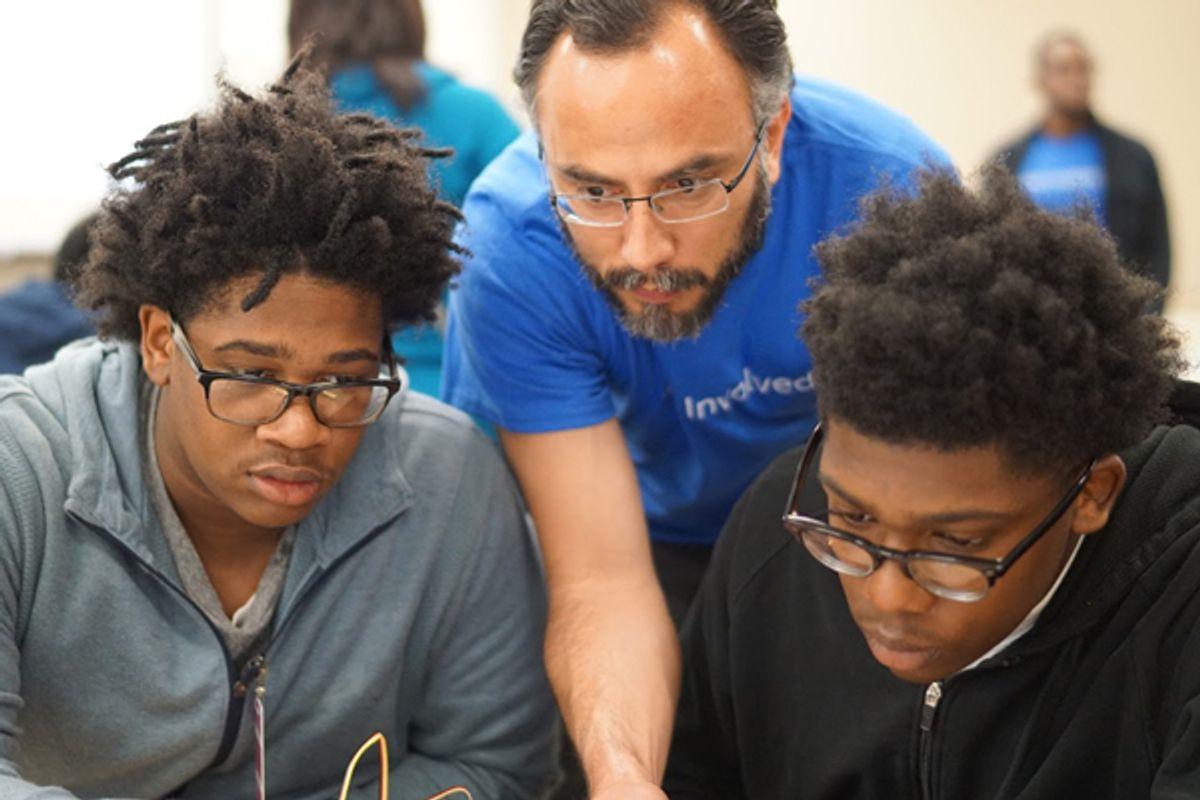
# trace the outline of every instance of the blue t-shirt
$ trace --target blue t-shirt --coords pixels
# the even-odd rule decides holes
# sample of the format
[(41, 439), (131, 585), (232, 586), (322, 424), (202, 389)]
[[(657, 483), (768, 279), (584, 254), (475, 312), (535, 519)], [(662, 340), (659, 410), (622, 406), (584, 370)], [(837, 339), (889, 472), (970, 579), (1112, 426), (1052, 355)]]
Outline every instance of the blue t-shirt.
[(1066, 137), (1056, 137), (1040, 134), (1031, 140), (1018, 170), (1018, 177), (1025, 190), (1038, 206), (1059, 213), (1072, 210), (1081, 202), (1086, 203), (1103, 224), (1106, 218), (1106, 174), (1099, 140), (1094, 130), (1085, 130)]
[(927, 159), (946, 161), (941, 151), (908, 121), (863, 97), (824, 83), (798, 79), (791, 94), (793, 114), (784, 140), (781, 177), (772, 190), (772, 208), (763, 246), (729, 287), (712, 320), (697, 338), (661, 344), (627, 334), (603, 297), (590, 284), (565, 243), (547, 198), (548, 185), (532, 134), (517, 141), (479, 177), (467, 199), (461, 241), (472, 253), (451, 296), (443, 386), (444, 398), (468, 412), (515, 432), (541, 432), (589, 426), (616, 417), (622, 426), (633, 460), (652, 537), (663, 541), (713, 543), (737, 497), (776, 454), (803, 442), (816, 421), (810, 357), (797, 335), (801, 317), (796, 305), (809, 294), (808, 283), (818, 272), (812, 246), (854, 219), (857, 200), (888, 174), (900, 185)]

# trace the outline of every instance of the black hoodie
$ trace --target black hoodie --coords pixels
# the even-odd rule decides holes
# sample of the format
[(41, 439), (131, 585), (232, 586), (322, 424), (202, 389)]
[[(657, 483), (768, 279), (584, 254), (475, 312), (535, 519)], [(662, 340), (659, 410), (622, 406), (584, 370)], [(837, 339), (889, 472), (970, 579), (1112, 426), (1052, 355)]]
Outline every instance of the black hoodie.
[(781, 455), (742, 498), (727, 523), (684, 633), (684, 683), (666, 784), (670, 798), (779, 798), (813, 800), (840, 798), (1011, 798), (1057, 800), (1065, 798), (1200, 798), (1200, 430), (1185, 426), (1162, 428), (1124, 455), (1129, 479), (1106, 528), (1087, 537), (1057, 593), (1031, 632), (980, 666), (938, 683), (937, 690), (902, 682), (874, 659), (849, 612), (836, 574), (816, 562), (779, 524), (799, 453)]

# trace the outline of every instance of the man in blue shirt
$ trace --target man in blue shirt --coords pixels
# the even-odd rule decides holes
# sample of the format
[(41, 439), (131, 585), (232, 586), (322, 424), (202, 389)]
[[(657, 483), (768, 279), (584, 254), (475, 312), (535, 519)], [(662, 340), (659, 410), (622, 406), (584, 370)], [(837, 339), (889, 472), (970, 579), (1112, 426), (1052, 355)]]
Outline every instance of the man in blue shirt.
[(678, 645), (667, 606), (680, 615), (693, 594), (715, 538), (734, 500), (771, 458), (804, 438), (813, 426), (815, 410), (806, 349), (796, 337), (799, 304), (817, 270), (810, 253), (815, 242), (853, 219), (858, 198), (887, 176), (900, 184), (924, 160), (940, 152), (906, 120), (846, 90), (793, 77), (783, 23), (769, 0), (693, 0), (683, 3), (541, 0), (533, 5), (516, 74), (537, 129), (503, 153), (477, 180), (463, 207), (467, 222), (460, 242), (471, 252), (451, 302), (443, 392), (450, 402), (494, 424), (531, 507), (544, 553), (552, 606), (545, 650), (551, 679), (595, 798), (658, 798), (678, 681)]
[(1003, 147), (995, 157), (1017, 175), (1026, 191), (1037, 204), (1052, 211), (1069, 212), (1082, 203), (1091, 209), (1097, 219), (1112, 235), (1124, 260), (1166, 288), (1170, 279), (1170, 242), (1165, 202), (1154, 158), (1144, 145), (1102, 124), (1093, 114), (1090, 101), (1092, 60), (1083, 42), (1072, 33), (1059, 31), (1046, 35), (1035, 52), (1036, 84), (1047, 106), (1043, 120), (1022, 138)]

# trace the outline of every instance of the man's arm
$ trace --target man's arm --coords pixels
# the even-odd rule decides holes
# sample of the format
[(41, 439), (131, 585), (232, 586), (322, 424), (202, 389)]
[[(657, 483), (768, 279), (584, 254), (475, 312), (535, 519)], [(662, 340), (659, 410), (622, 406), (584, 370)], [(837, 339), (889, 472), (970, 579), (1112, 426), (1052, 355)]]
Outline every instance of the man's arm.
[(592, 798), (610, 797), (625, 800), (665, 797), (655, 788), (661, 780), (669, 746), (680, 672), (679, 645), (652, 563), (647, 528), (634, 468), (617, 421), (611, 420), (590, 427), (539, 434), (521, 434), (499, 430), (500, 439), (522, 487), (538, 530), (549, 586), (550, 607), (545, 649), (547, 670), (569, 732), (586, 771)]

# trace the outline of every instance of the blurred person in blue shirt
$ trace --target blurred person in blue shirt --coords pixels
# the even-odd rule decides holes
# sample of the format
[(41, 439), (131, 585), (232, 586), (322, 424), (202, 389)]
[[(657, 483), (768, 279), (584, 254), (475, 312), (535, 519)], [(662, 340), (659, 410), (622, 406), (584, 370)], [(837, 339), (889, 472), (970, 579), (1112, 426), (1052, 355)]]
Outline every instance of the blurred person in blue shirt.
[(64, 285), (71, 272), (86, 259), (88, 246), (88, 229), (96, 216), (92, 215), (74, 225), (64, 239), (56, 255), (53, 280), (32, 279), (5, 293), (0, 295), (0, 373), (21, 373), (27, 366), (48, 361), (61, 346), (75, 339), (90, 335), (93, 331), (92, 324), (86, 315), (74, 305)]
[(1123, 259), (1166, 288), (1170, 278), (1170, 244), (1166, 207), (1154, 158), (1145, 145), (1101, 123), (1092, 110), (1091, 91), (1094, 63), (1083, 41), (1073, 33), (1058, 30), (1045, 36), (1035, 51), (1036, 85), (1046, 104), (1043, 120), (1017, 140), (1006, 145), (994, 157), (1015, 173), (1031, 198), (1044, 209), (1067, 212), (1084, 203), (1114, 238)]
[[(318, 33), (315, 56), (327, 68), (336, 104), (345, 112), (366, 112), (399, 125), (419, 127), (428, 146), (453, 149), (453, 155), (432, 164), (432, 180), (443, 198), (460, 207), (473, 180), (521, 131), (496, 98), (482, 90), (460, 83), (453, 75), (425, 61), (425, 20), (420, 0), (292, 0), (287, 30), (292, 51), (298, 50), (308, 36)], [(405, 357), (413, 388), (431, 395), (438, 394), (443, 345), (440, 327), (427, 324), (407, 328), (395, 334), (394, 347)]]

